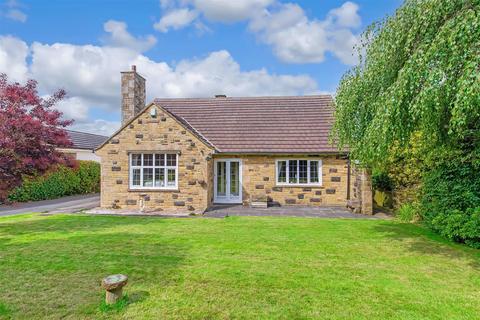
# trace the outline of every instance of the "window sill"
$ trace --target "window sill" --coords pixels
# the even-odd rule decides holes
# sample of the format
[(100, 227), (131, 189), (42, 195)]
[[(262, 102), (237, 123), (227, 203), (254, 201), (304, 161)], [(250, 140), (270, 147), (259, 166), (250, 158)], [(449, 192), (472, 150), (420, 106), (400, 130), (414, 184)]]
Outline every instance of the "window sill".
[(294, 187), (303, 188), (321, 188), (324, 186), (321, 184), (288, 184), (276, 183), (275, 186), (278, 187), (287, 187), (296, 188)]
[(164, 189), (146, 188), (141, 189), (139, 188), (130, 188), (129, 187), (128, 192), (165, 192), (179, 192), (179, 189), (177, 188)]

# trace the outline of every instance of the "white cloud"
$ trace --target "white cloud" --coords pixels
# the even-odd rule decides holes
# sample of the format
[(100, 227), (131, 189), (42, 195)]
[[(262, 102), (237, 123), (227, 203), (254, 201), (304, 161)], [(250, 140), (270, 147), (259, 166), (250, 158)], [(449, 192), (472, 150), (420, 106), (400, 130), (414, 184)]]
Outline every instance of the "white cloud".
[(198, 14), (196, 11), (190, 10), (186, 8), (178, 9), (168, 12), (164, 15), (162, 17), (158, 22), (154, 24), (154, 28), (159, 31), (164, 32), (168, 32), (169, 27), (176, 30), (183, 28), (189, 25), (197, 18)]
[(252, 32), (256, 33), (261, 41), (273, 47), (274, 52), (281, 61), (292, 63), (316, 63), (324, 61), (326, 52), (330, 52), (346, 64), (355, 64), (358, 58), (354, 54), (353, 48), (358, 40), (358, 36), (349, 28), (360, 25), (361, 21), (358, 11), (358, 6), (351, 2), (347, 2), (339, 8), (331, 10), (325, 20), (309, 19), (299, 5), (290, 3), (278, 5), (274, 10), (265, 10), (250, 21), (249, 27)]
[(23, 82), (27, 80), (28, 74), (28, 68), (26, 64), (26, 59), (29, 53), (29, 48), (27, 44), (23, 41), (17, 38), (10, 36), (0, 36), (0, 73), (5, 73), (9, 76), (10, 80), (18, 82)]
[(239, 65), (226, 50), (213, 52), (203, 59), (185, 60), (172, 67), (163, 62), (157, 63), (141, 55), (133, 62), (137, 65), (137, 69), (147, 78), (147, 93), (153, 94), (157, 97), (211, 97), (217, 94), (226, 94), (230, 96), (286, 95), (304, 94), (317, 92), (317, 84), (311, 77), (304, 75), (297, 76), (269, 74), (265, 69), (249, 71), (242, 71)]
[(192, 24), (196, 26), (202, 25), (202, 18), (213, 22), (231, 23), (248, 20), (249, 28), (257, 37), (260, 41), (272, 47), (274, 53), (281, 61), (289, 63), (316, 63), (323, 62), (327, 53), (331, 53), (345, 64), (352, 65), (357, 63), (358, 58), (354, 53), (354, 47), (358, 41), (359, 36), (354, 32), (361, 24), (361, 18), (358, 13), (359, 7), (355, 2), (347, 1), (341, 6), (330, 11), (324, 20), (309, 19), (304, 11), (298, 4), (290, 3), (283, 3), (277, 0), (244, 0), (240, 1), (226, 0), (161, 0), (161, 6), (166, 12), (154, 26), (159, 31), (166, 32), (170, 29), (180, 29)]
[(20, 9), (24, 7), (20, 2), (19, 2), (15, 0), (9, 0), (3, 5), (7, 8), (5, 13), (3, 15), (8, 18), (15, 21), (24, 23), (27, 19), (27, 15)]
[(176, 3), (176, 0), (160, 0), (160, 5), (162, 9), (165, 9), (174, 7)]
[(75, 119), (76, 122), (84, 122), (88, 120), (89, 103), (80, 97), (69, 97), (59, 102), (56, 106), (56, 109), (63, 113), (63, 119)]
[(275, 2), (277, 0), (185, 0), (161, 0), (160, 3), (161, 8), (166, 11), (158, 22), (153, 25), (155, 29), (162, 32), (168, 32), (169, 27), (176, 30), (192, 24), (201, 31), (204, 31), (208, 28), (199, 20), (200, 14), (207, 20), (217, 22), (232, 23), (249, 19), (258, 12)]
[(276, 0), (242, 0), (238, 1), (228, 0), (190, 0), (190, 1), (196, 9), (203, 13), (206, 18), (211, 21), (215, 21), (227, 23), (231, 23), (245, 20), (250, 18), (257, 12), (262, 10), (272, 4)]
[(30, 70), (33, 77), (39, 81), (41, 89), (50, 92), (62, 87), (66, 89), (70, 96), (78, 96), (102, 106), (111, 105), (114, 101), (118, 102), (120, 79), (119, 71), (128, 70), (129, 64), (140, 54), (129, 48), (102, 47), (90, 45), (75, 45), (63, 43), (57, 43), (50, 45), (36, 42), (31, 45), (32, 59)]
[(329, 12), (329, 18), (334, 20), (331, 22), (341, 27), (345, 27), (350, 28), (348, 27), (356, 28), (361, 25), (361, 19), (358, 14), (359, 6), (355, 3), (347, 1), (341, 7), (334, 9)]
[(63, 113), (63, 119), (74, 119), (74, 123), (67, 128), (70, 129), (85, 132), (104, 135), (108, 136), (117, 130), (120, 126), (120, 121), (108, 121), (101, 119), (89, 119), (89, 110), (96, 104), (81, 97), (68, 97), (56, 104), (56, 109)]
[(329, 50), (341, 61), (345, 64), (349, 65), (353, 65), (358, 63), (359, 58), (357, 53), (354, 48), (358, 43), (360, 39), (360, 35), (354, 34), (348, 29), (341, 29), (337, 30), (329, 30)]
[(89, 122), (77, 122), (72, 125), (68, 129), (102, 135), (109, 136), (113, 133), (120, 128), (120, 122), (114, 121), (108, 121), (101, 119), (97, 119)]
[(100, 108), (102, 113), (109, 113), (120, 116), (120, 71), (129, 70), (130, 65), (135, 64), (138, 70), (147, 80), (147, 94), (149, 102), (157, 97), (211, 97), (216, 94), (225, 94), (231, 96), (282, 95), (310, 94), (319, 92), (315, 80), (306, 75), (282, 75), (272, 74), (263, 69), (244, 71), (227, 50), (213, 52), (204, 57), (184, 60), (174, 65), (151, 59), (131, 48), (87, 45), (76, 45), (65, 43), (46, 44), (35, 42), (29, 46), (22, 40), (12, 37), (0, 37), (0, 72), (6, 72), (11, 78), (25, 80), (28, 76), (38, 80), (40, 92), (44, 94), (52, 93), (59, 88), (64, 88), (70, 97), (58, 105), (59, 110), (64, 112), (65, 118), (72, 118), (76, 120), (75, 129), (104, 134), (113, 132), (118, 126), (118, 122), (89, 118), (95, 108)]
[(12, 20), (24, 23), (27, 19), (27, 15), (23, 12), (17, 9), (11, 9), (7, 11), (6, 16), (8, 18)]
[(150, 35), (142, 38), (137, 38), (133, 36), (127, 31), (127, 26), (125, 22), (113, 20), (108, 20), (104, 25), (104, 29), (109, 35), (104, 38), (104, 42), (109, 46), (130, 48), (139, 52), (143, 52), (148, 50), (156, 44), (157, 40), (154, 36)]
[(230, 95), (258, 95), (299, 94), (317, 91), (316, 82), (308, 76), (291, 76), (270, 74), (264, 69), (249, 71), (242, 71), (239, 65), (226, 50), (214, 52), (201, 59), (185, 60), (179, 62), (176, 66), (172, 66), (165, 62), (156, 62), (143, 55), (126, 48), (101, 47), (89, 45), (83, 46), (57, 43), (52, 45), (33, 43), (32, 48), (32, 64), (30, 68), (34, 78), (38, 80), (44, 90), (52, 91), (60, 86), (64, 87), (71, 96), (81, 97), (103, 108), (113, 111), (119, 111), (120, 71), (129, 69), (130, 65), (135, 64), (139, 72), (144, 75), (147, 80), (147, 94), (151, 100), (156, 97), (189, 97), (212, 96), (220, 92)]

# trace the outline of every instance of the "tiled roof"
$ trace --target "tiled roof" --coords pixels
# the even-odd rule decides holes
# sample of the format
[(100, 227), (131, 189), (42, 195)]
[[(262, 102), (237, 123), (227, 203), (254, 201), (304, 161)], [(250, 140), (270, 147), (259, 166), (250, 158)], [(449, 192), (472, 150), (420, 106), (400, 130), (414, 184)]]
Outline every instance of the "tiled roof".
[(93, 150), (96, 148), (109, 138), (109, 137), (101, 135), (92, 134), (88, 133), (69, 130), (66, 130), (71, 140), (73, 145), (68, 148), (83, 149)]
[(330, 95), (318, 95), (316, 96), (265, 97), (231, 97), (176, 99), (156, 99), (155, 104), (162, 107), (197, 132), (220, 152), (233, 153), (309, 153), (339, 152), (337, 148), (329, 143), (329, 135), (333, 122), (333, 101)]

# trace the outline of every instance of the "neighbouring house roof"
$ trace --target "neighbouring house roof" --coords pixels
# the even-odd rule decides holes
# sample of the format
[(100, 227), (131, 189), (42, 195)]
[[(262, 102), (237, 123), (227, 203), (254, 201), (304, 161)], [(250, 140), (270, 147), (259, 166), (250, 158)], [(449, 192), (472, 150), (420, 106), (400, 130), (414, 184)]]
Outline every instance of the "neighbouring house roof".
[(329, 134), (333, 124), (333, 98), (329, 95), (318, 95), (314, 96), (260, 97), (227, 97), (176, 99), (157, 99), (153, 102), (167, 111), (192, 130), (200, 135), (220, 152), (227, 153), (339, 153), (338, 148), (329, 142)]
[(93, 134), (82, 132), (70, 130), (66, 130), (72, 142), (72, 146), (67, 148), (79, 149), (94, 150), (109, 138), (106, 136)]

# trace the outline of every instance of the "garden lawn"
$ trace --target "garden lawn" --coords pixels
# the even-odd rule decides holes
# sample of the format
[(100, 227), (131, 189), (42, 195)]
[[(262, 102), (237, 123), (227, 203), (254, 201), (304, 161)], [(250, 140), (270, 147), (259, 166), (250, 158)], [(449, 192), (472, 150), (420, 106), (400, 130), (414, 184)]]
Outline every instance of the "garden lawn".
[[(75, 319), (294, 319), (478, 319), (480, 314), (480, 251), (444, 241), (424, 228), (395, 221), (258, 217), (230, 217), (226, 219), (119, 217), (72, 215), (0, 217), (0, 318), (29, 319), (58, 318)], [(128, 299), (110, 309), (103, 304), (104, 293), (100, 286), (101, 277), (122, 272), (130, 277), (125, 289)]]

